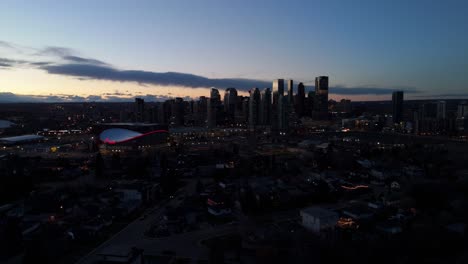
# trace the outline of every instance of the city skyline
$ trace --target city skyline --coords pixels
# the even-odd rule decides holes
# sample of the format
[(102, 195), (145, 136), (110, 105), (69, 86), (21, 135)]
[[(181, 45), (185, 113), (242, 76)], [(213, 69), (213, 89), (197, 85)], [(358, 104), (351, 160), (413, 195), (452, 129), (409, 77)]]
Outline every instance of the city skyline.
[(195, 97), (208, 95), (211, 87), (223, 90), (232, 86), (245, 96), (251, 88), (271, 88), (271, 81), (280, 78), (295, 80), (295, 90), (299, 82), (305, 83), (306, 92), (314, 90), (314, 77), (322, 75), (331, 76), (330, 98), (336, 100), (348, 98), (354, 101), (379, 100), (391, 100), (392, 91), (403, 90), (407, 99), (450, 98), (467, 97), (466, 88), (468, 81), (465, 73), (467, 53), (464, 48), (468, 42), (464, 32), (466, 3), (459, 1), (441, 4), (418, 1), (411, 3), (400, 1), (376, 4), (371, 1), (363, 3), (358, 8), (353, 4), (340, 1), (330, 3), (301, 1), (291, 3), (272, 1), (267, 4), (246, 2), (228, 3), (205, 1), (198, 3), (179, 1), (172, 3), (148, 1), (111, 3), (106, 1), (65, 3), (48, 0), (40, 4), (4, 1), (0, 5), (0, 15), (7, 23), (0, 30), (0, 101), (132, 101), (134, 97), (141, 97), (148, 101), (160, 101), (174, 97)]

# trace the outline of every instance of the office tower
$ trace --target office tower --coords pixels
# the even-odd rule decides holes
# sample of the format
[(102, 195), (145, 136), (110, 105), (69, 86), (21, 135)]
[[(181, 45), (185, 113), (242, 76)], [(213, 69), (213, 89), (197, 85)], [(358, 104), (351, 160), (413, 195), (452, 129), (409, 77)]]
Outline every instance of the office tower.
[(171, 115), (172, 101), (174, 100), (167, 100), (161, 104), (158, 105), (158, 121), (162, 124), (168, 124), (170, 120)]
[(421, 112), (421, 118), (425, 120), (429, 120), (430, 119), (432, 120), (437, 118), (437, 113), (438, 115), (437, 109), (438, 111), (438, 105), (434, 103), (425, 103), (420, 106)]
[(220, 98), (221, 98), (218, 90), (213, 88), (212, 88), (210, 93), (210, 97), (208, 101), (207, 110), (207, 124), (209, 128), (213, 128), (216, 127), (217, 123), (217, 116), (219, 107), (221, 102)]
[(249, 97), (246, 96), (242, 98), (241, 111), (242, 112), (241, 119), (242, 123), (244, 123), (248, 121), (249, 113)]
[(444, 101), (439, 101), (437, 104), (437, 119), (446, 119), (446, 102)]
[(403, 101), (404, 96), (403, 91), (396, 91), (392, 93), (392, 97), (393, 113), (392, 118), (393, 116), (393, 123), (399, 123), (402, 121), (403, 111)]
[(289, 102), (292, 106), (294, 103), (294, 97), (293, 84), (293, 80), (288, 80), (288, 96)]
[(468, 130), (468, 103), (465, 101), (459, 104), (457, 108), (456, 128), (459, 132), (466, 133)]
[(315, 98), (313, 115), (314, 119), (319, 119), (321, 120), (328, 119), (328, 92), (329, 80), (328, 76), (320, 76), (315, 78)]
[(272, 104), (272, 97), (271, 90), (270, 88), (266, 88), (262, 91), (261, 95), (260, 112), (260, 124), (267, 126), (271, 125)]
[(260, 92), (258, 88), (254, 88), (250, 90), (249, 109), (249, 126), (252, 130), (253, 129), (259, 124), (260, 105), (261, 95), (260, 97)]
[(218, 89), (212, 88), (210, 92), (210, 99), (214, 102), (219, 105), (221, 102), (221, 97), (219, 92)]
[(342, 99), (337, 105), (337, 111), (343, 113), (350, 113), (352, 109), (351, 108), (351, 100), (349, 99)]
[(298, 116), (299, 117), (300, 117), (304, 116), (305, 112), (305, 87), (303, 83), (302, 82), (298, 84), (298, 86), (296, 100), (296, 112)]
[(202, 126), (206, 124), (208, 107), (208, 98), (204, 96), (200, 96), (199, 100), (196, 103), (194, 107), (194, 112), (196, 125), (197, 124)]
[(284, 99), (284, 80), (282, 79), (278, 79), (274, 81), (272, 87), (273, 87), (272, 102), (272, 122), (271, 120), (273, 130), (281, 130), (283, 126), (284, 120), (283, 121), (284, 115), (283, 113), (284, 109), (284, 105), (283, 107)]
[(307, 117), (308, 116), (313, 116), (313, 114), (315, 107), (315, 100), (316, 102), (315, 95), (315, 91), (309, 91), (308, 94), (307, 98), (306, 103), (305, 109)]
[(237, 104), (237, 100), (238, 94), (236, 89), (234, 88), (227, 88), (224, 95), (224, 108), (226, 115), (227, 119), (231, 122), (233, 122), (235, 117)]
[(417, 119), (417, 123), (418, 133), (433, 133), (438, 131), (439, 130), (437, 120), (438, 111), (438, 107), (437, 103), (436, 103), (430, 102), (432, 103), (425, 103), (420, 105), (419, 108), (419, 115)]
[(468, 116), (468, 103), (465, 101), (464, 101), (460, 103), (457, 108), (457, 118), (467, 118)]
[(135, 98), (135, 122), (143, 122), (144, 120), (144, 114), (145, 110), (144, 103), (144, 99), (139, 98)]
[(171, 105), (171, 110), (170, 125), (173, 126), (180, 126), (184, 125), (184, 120), (185, 110), (184, 103), (183, 99), (178, 97), (174, 100), (172, 100)]
[(273, 94), (276, 93), (277, 93), (282, 96), (284, 96), (284, 79), (276, 79), (278, 80), (273, 81), (272, 90)]

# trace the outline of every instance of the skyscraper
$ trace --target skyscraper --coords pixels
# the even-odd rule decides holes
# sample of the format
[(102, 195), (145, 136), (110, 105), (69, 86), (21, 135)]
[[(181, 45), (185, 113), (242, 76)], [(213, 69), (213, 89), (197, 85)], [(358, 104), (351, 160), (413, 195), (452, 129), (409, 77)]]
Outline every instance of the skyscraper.
[(441, 101), (437, 102), (437, 119), (446, 119), (446, 102), (444, 101)]
[(457, 118), (467, 118), (468, 116), (468, 103), (465, 101), (464, 101), (460, 103), (459, 104), (457, 107)]
[(272, 104), (272, 96), (271, 89), (269, 88), (265, 88), (261, 93), (260, 114), (260, 124), (267, 126), (271, 125)]
[(273, 82), (272, 89), (273, 95), (275, 92), (282, 96), (284, 96), (284, 79), (278, 79), (274, 81)]
[(293, 80), (288, 80), (288, 99), (290, 104), (293, 105), (294, 103), (294, 93), (293, 84)]
[(260, 92), (258, 88), (253, 88), (250, 90), (249, 111), (249, 127), (252, 129), (259, 125), (260, 109)]
[(296, 104), (296, 112), (298, 116), (299, 117), (300, 117), (304, 116), (305, 112), (305, 87), (302, 82), (298, 84), (296, 100), (295, 106)]
[(402, 121), (403, 111), (403, 101), (404, 95), (403, 91), (396, 91), (392, 93), (392, 95), (393, 117), (393, 123), (399, 123)]
[(182, 98), (179, 97), (174, 100), (172, 100), (171, 108), (171, 112), (170, 125), (173, 126), (180, 126), (184, 125), (184, 114), (185, 116), (184, 102)]
[(285, 111), (285, 107), (283, 106), (284, 102), (284, 79), (278, 79), (274, 81), (272, 87), (273, 87), (272, 106), (272, 129), (275, 130), (282, 130), (284, 126), (284, 119), (285, 115), (284, 115), (283, 111)]
[(135, 98), (135, 121), (138, 122), (144, 122), (145, 117), (144, 116), (145, 110), (144, 103), (144, 99), (139, 98)]
[(309, 91), (308, 94), (307, 98), (306, 103), (305, 109), (307, 117), (308, 116), (313, 116), (313, 114), (315, 110), (315, 100), (316, 102), (315, 95), (315, 91)]
[(224, 95), (224, 108), (228, 122), (234, 122), (236, 113), (237, 100), (238, 94), (236, 89), (234, 88), (227, 88)]
[(236, 89), (234, 88), (227, 88), (224, 95), (224, 106), (226, 113), (231, 113), (231, 111), (233, 116), (234, 114), (237, 101), (238, 94)]
[(217, 123), (217, 115), (218, 109), (220, 105), (221, 100), (219, 99), (221, 98), (218, 90), (214, 88), (212, 88), (210, 93), (210, 97), (208, 101), (207, 108), (207, 124), (209, 128), (213, 128), (216, 127)]
[(315, 78), (315, 98), (313, 116), (316, 119), (328, 119), (328, 92), (329, 80), (328, 76), (320, 76)]

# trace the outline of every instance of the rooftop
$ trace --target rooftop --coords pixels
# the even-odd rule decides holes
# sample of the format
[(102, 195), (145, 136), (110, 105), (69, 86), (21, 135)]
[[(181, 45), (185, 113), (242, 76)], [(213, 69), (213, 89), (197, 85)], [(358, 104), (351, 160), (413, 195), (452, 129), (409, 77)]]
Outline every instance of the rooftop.
[(323, 218), (332, 217), (337, 215), (337, 213), (332, 210), (320, 207), (309, 207), (301, 210), (301, 213), (306, 213), (304, 214), (312, 215), (316, 217)]
[(148, 127), (160, 125), (161, 124), (155, 123), (150, 123), (132, 122), (118, 122), (114, 123), (104, 123), (101, 125), (110, 126), (128, 126), (139, 127), (137, 126), (144, 127)]
[(43, 136), (35, 135), (22, 135), (20, 136), (8, 137), (0, 138), (0, 142), (9, 143), (17, 143), (29, 141), (40, 140), (45, 138)]

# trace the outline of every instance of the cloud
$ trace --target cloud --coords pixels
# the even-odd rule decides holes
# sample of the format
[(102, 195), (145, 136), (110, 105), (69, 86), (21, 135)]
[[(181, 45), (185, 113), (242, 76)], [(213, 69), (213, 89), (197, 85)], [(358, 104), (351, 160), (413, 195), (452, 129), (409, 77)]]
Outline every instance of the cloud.
[(329, 87), (329, 91), (331, 94), (346, 95), (385, 95), (392, 94), (392, 92), (397, 91), (403, 91), (406, 93), (419, 93), (421, 92), (415, 89), (416, 88), (408, 87), (397, 87), (393, 88), (377, 87), (350, 87), (337, 86), (333, 87)]
[(11, 49), (15, 49), (14, 45), (11, 44), (11, 43), (4, 41), (0, 41), (0, 47), (8, 48)]
[(234, 87), (241, 90), (248, 90), (254, 87), (269, 87), (272, 83), (260, 80), (227, 78), (221, 79), (212, 79), (201, 76), (191, 74), (175, 72), (163, 72), (165, 73), (136, 70), (119, 70), (109, 66), (90, 64), (73, 63), (71, 64), (47, 65), (41, 68), (45, 70), (50, 74), (71, 76), (84, 79), (90, 79), (123, 82), (133, 82), (145, 84), (149, 84), (167, 86), (180, 86), (196, 88), (199, 87), (216, 87), (221, 88)]
[[(191, 88), (205, 88), (214, 87), (221, 89), (232, 87), (242, 91), (247, 91), (254, 87), (263, 88), (273, 86), (271, 81), (241, 78), (209, 78), (202, 76), (187, 73), (173, 72), (157, 72), (137, 70), (121, 70), (107, 63), (97, 59), (78, 56), (76, 51), (67, 47), (50, 46), (42, 49), (38, 49), (27, 47), (21, 47), (15, 44), (3, 41), (0, 41), (0, 47), (5, 47), (14, 49), (33, 50), (33, 54), (29, 53), (31, 57), (21, 58), (25, 60), (16, 60), (5, 58), (0, 58), (0, 69), (6, 69), (18, 66), (38, 68), (43, 70), (50, 74), (73, 77), (81, 81), (92, 80), (101, 80), (119, 82), (132, 82), (143, 86), (148, 85), (171, 86), (175, 86)], [(402, 90), (413, 95), (421, 92), (416, 89), (411, 87), (388, 87), (368, 86), (356, 87), (334, 86), (330, 88), (330, 94), (345, 95), (388, 95), (397, 90)], [(132, 95), (128, 93), (126, 94), (108, 94), (106, 98), (113, 96), (117, 96), (126, 97)], [(308, 89), (315, 88), (312, 86), (308, 86)], [(41, 60), (37, 60), (38, 56)]]
[(76, 56), (64, 56), (63, 59), (74, 63), (92, 64), (97, 65), (106, 65), (108, 64), (99, 60), (93, 59), (89, 59)]
[(464, 98), (468, 98), (468, 93), (448, 93), (444, 94), (440, 94), (424, 95), (416, 95), (412, 97), (419, 98), (457, 98), (455, 99)]
[(53, 64), (50, 62), (29, 62), (30, 65), (35, 66), (43, 66)]
[(36, 52), (35, 55), (41, 56), (48, 55), (56, 56), (61, 57), (71, 56), (76, 53), (75, 51), (69, 48), (53, 46), (49, 46), (49, 47), (44, 48)]
[(18, 64), (20, 64), (24, 62), (19, 60), (15, 60), (4, 58), (0, 58), (0, 66), (3, 67), (12, 67)]
[[(62, 94), (38, 95), (22, 95), (9, 92), (0, 92), (0, 103), (18, 103), (22, 102), (35, 103), (45, 103), (43, 102), (52, 103), (75, 102), (130, 102), (134, 101), (135, 96), (126, 96), (105, 94), (99, 95), (93, 95), (83, 96)], [(173, 97), (161, 95), (146, 94), (138, 96), (138, 98), (142, 98), (147, 102), (161, 102), (169, 99), (173, 99)], [(191, 100), (188, 96), (183, 98), (187, 100)]]

